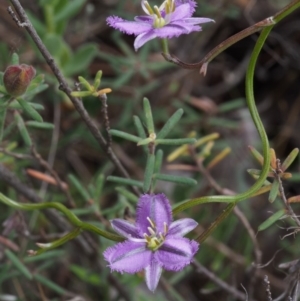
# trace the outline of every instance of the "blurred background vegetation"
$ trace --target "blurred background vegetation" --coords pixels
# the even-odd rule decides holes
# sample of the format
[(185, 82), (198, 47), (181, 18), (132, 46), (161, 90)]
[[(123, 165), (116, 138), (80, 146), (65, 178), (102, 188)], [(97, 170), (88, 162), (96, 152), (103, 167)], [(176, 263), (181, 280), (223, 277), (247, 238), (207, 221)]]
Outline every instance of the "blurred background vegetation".
[[(109, 87), (114, 91), (108, 95), (108, 112), (112, 128), (136, 134), (132, 115), (142, 116), (142, 100), (144, 96), (150, 100), (157, 130), (179, 108), (183, 108), (185, 113), (169, 138), (186, 137), (194, 130), (197, 138), (219, 132), (220, 137), (209, 144), (204, 144), (197, 150), (206, 167), (224, 148), (230, 147), (231, 153), (209, 170), (219, 185), (237, 192), (245, 191), (254, 181), (245, 169), (259, 168), (248, 149), (249, 144), (260, 150), (260, 143), (245, 102), (244, 79), (247, 64), (257, 36), (253, 35), (232, 46), (210, 63), (205, 78), (196, 71), (184, 70), (165, 61), (161, 55), (159, 41), (150, 41), (136, 53), (133, 48), (134, 37), (124, 35), (106, 26), (106, 18), (113, 14), (130, 20), (142, 13), (140, 1), (94, 0), (45, 0), (33, 1), (23, 0), (22, 3), (36, 29), (74, 90), (78, 75), (92, 81), (98, 70), (103, 70), (101, 88)], [(44, 183), (30, 175), (29, 170), (46, 171), (39, 161), (29, 156), (30, 151), (15, 120), (14, 110), (8, 111), (5, 121), (0, 157), (1, 164), (16, 174), (25, 185), (35, 190), (42, 200), (62, 202), (81, 218), (103, 228), (109, 229), (109, 219), (135, 213), (136, 198), (129, 188), (105, 180), (108, 175), (120, 175), (99, 147), (67, 97), (59, 91), (56, 79), (25, 31), (18, 27), (7, 12), (8, 1), (0, 1), (0, 72), (10, 64), (13, 51), (19, 54), (20, 62), (34, 66), (38, 74), (44, 74), (46, 86), (32, 98), (44, 120), (54, 125), (53, 129), (30, 128), (29, 117), (20, 110), (31, 138), (40, 154), (68, 186), (69, 198), (55, 186)], [(66, 233), (41, 212), (19, 212), (0, 204), (1, 233), (0, 238), (0, 301), (25, 300), (190, 300), (242, 300), (237, 296), (229, 293), (191, 266), (178, 273), (164, 273), (165, 277), (155, 294), (147, 292), (142, 275), (111, 274), (101, 254), (113, 242), (84, 232), (79, 239), (36, 257), (27, 257), (27, 250), (36, 249), (35, 242), (50, 242)], [(232, 213), (202, 245), (196, 259), (216, 276), (243, 293), (242, 284), (253, 300), (267, 300), (263, 277), (268, 274), (273, 298), (288, 290), (291, 277), (277, 267), (281, 263), (299, 259), (298, 233), (282, 238), (298, 229), (290, 229), (293, 224), (287, 220), (280, 221), (256, 236), (259, 248), (254, 247), (248, 231), (237, 216)], [(300, 40), (298, 11), (282, 21), (271, 33), (260, 56), (255, 79), (256, 102), (272, 145), (278, 158), (284, 159), (292, 149), (300, 145), (299, 127), (300, 99)], [(171, 52), (186, 62), (199, 62), (208, 51), (231, 35), (275, 13), (290, 1), (282, 0), (216, 0), (206, 1), (198, 1), (196, 15), (215, 19), (216, 23), (204, 26), (203, 32), (185, 35), (169, 41)], [(184, 175), (197, 179), (198, 185), (191, 187), (162, 182), (157, 183), (156, 192), (164, 192), (173, 204), (188, 198), (216, 193), (197, 169), (183, 170), (182, 163), (193, 167), (192, 157), (184, 156), (170, 163), (164, 160), (163, 172), (172, 175)], [(146, 158), (141, 148), (120, 138), (114, 138), (113, 149), (133, 179), (142, 180)], [(283, 206), (279, 198), (271, 205), (266, 194), (238, 204), (255, 233), (261, 223)], [(193, 237), (198, 235), (211, 224), (224, 208), (224, 204), (210, 204), (196, 207), (181, 214), (195, 218), (200, 225)], [(91, 117), (103, 132), (104, 128), (100, 99), (90, 97), (82, 100)], [(293, 177), (284, 183), (287, 196), (299, 195), (300, 163), (298, 158), (292, 166)], [(4, 182), (0, 182), (1, 192), (20, 202), (29, 201)], [(270, 261), (276, 253), (274, 260), (266, 267), (254, 269), (252, 264), (255, 260), (255, 251), (262, 252), (261, 264)], [(163, 149), (166, 158), (175, 148), (166, 145)]]

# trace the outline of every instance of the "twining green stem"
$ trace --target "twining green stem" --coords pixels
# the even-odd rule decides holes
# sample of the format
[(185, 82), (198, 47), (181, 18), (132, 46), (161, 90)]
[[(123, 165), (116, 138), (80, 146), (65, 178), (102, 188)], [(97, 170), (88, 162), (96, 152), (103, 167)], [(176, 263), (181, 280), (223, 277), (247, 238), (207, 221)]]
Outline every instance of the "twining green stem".
[(201, 204), (205, 203), (216, 202), (224, 202), (228, 203), (233, 202), (238, 202), (246, 199), (251, 197), (264, 183), (269, 171), (270, 161), (269, 144), (267, 136), (263, 125), (256, 108), (253, 89), (253, 81), (256, 62), (259, 54), (268, 35), (272, 29), (274, 25), (265, 28), (261, 33), (257, 41), (254, 49), (251, 56), (246, 76), (246, 94), (247, 104), (253, 120), (255, 125), (257, 129), (262, 142), (262, 146), (263, 152), (264, 162), (261, 174), (257, 181), (251, 188), (244, 192), (240, 194), (233, 196), (209, 196), (197, 198), (185, 201), (173, 209), (173, 214), (176, 214), (191, 207)]
[(108, 239), (116, 241), (121, 241), (125, 239), (122, 237), (98, 228), (98, 227), (82, 221), (73, 213), (63, 205), (59, 203), (55, 202), (47, 202), (36, 204), (31, 204), (19, 203), (12, 200), (8, 198), (0, 192), (0, 201), (11, 207), (22, 210), (26, 210), (30, 211), (33, 210), (37, 210), (53, 208), (58, 210), (63, 213), (72, 225), (79, 228), (83, 230), (87, 230), (95, 233)]

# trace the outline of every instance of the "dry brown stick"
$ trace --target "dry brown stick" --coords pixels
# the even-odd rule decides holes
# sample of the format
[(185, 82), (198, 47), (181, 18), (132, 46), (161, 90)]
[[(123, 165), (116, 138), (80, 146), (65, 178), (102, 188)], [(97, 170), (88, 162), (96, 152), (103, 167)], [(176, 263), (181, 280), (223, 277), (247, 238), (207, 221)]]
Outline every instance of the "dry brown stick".
[[(246, 295), (235, 288), (236, 287), (231, 286), (218, 277), (213, 273), (207, 269), (197, 261), (194, 261), (192, 264), (195, 268), (197, 272), (203, 274), (213, 282), (219, 287), (224, 290), (228, 292), (230, 294), (235, 298), (239, 300), (245, 301), (246, 299)], [(251, 300), (254, 301), (256, 300)]]
[[(12, 4), (19, 16), (20, 21), (13, 11), (11, 7), (8, 7), (8, 11), (18, 26), (24, 27), (27, 31), (33, 40), (36, 45), (59, 82), (59, 87), (69, 98), (92, 134), (100, 146), (106, 153), (108, 157), (115, 165), (121, 174), (126, 178), (130, 178), (128, 173), (111, 148), (112, 147), (107, 147), (108, 145), (106, 141), (100, 132), (95, 124), (91, 119), (88, 113), (85, 109), (81, 101), (77, 98), (71, 95), (72, 90), (70, 88), (67, 82), (54, 60), (50, 53), (42, 41), (32, 24), (28, 18), (26, 13), (22, 6), (18, 0), (11, 0)], [(139, 191), (135, 190), (135, 192), (139, 194)]]

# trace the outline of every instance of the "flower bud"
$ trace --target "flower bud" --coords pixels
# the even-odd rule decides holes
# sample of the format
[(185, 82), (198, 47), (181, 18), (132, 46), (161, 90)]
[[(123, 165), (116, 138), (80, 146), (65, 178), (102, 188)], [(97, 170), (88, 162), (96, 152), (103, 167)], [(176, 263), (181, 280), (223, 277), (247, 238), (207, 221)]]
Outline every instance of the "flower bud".
[(36, 73), (35, 69), (31, 66), (29, 66), (25, 64), (20, 64), (22, 65), (14, 65), (8, 66), (4, 73), (3, 80), (4, 85), (8, 94), (15, 97), (19, 96), (25, 93), (31, 81), (34, 77)]

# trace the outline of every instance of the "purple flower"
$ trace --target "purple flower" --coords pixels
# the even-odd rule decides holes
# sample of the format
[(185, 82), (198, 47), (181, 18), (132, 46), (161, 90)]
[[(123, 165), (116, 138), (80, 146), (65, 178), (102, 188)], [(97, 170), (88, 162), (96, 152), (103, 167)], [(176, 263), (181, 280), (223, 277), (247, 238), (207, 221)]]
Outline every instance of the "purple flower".
[(171, 271), (179, 271), (192, 262), (193, 257), (198, 250), (199, 244), (195, 241), (182, 237), (197, 226), (197, 222), (189, 218), (182, 219), (172, 222), (172, 216), (171, 207), (169, 201), (164, 194), (145, 194), (140, 198), (138, 202), (135, 225), (123, 219), (115, 219), (111, 221), (112, 226), (116, 232), (127, 239), (127, 240), (107, 249), (104, 253), (105, 260), (109, 262), (110, 268), (119, 272), (134, 273), (145, 270), (146, 283), (149, 289), (153, 292), (156, 288), (163, 269)]
[(135, 21), (127, 21), (115, 16), (111, 16), (107, 18), (108, 25), (127, 34), (133, 34), (137, 36), (134, 43), (135, 51), (150, 40), (156, 38), (168, 38), (177, 37), (182, 34), (187, 34), (196, 31), (201, 31), (201, 28), (198, 24), (213, 22), (213, 20), (208, 18), (196, 18), (191, 16), (195, 12), (196, 2), (193, 0), (167, 0), (159, 7), (155, 6), (152, 8), (147, 1), (142, 0), (142, 8), (148, 16), (139, 16), (135, 17)]

